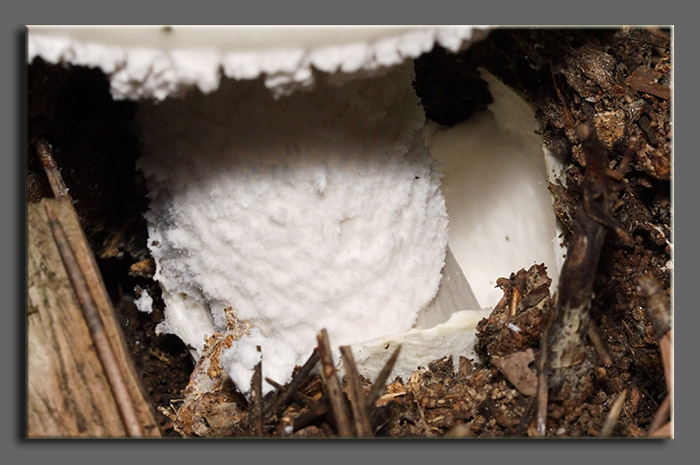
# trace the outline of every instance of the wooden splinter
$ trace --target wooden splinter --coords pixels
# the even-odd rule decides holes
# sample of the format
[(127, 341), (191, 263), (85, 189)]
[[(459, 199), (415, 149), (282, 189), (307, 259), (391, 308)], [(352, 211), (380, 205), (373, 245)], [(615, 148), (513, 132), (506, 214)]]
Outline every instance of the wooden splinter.
[(324, 381), (339, 436), (344, 437), (348, 437), (352, 436), (352, 430), (348, 416), (344, 398), (336, 372), (335, 366), (333, 362), (331, 350), (327, 332), (325, 327), (317, 336), (320, 359), (322, 365), (321, 370), (321, 375)]

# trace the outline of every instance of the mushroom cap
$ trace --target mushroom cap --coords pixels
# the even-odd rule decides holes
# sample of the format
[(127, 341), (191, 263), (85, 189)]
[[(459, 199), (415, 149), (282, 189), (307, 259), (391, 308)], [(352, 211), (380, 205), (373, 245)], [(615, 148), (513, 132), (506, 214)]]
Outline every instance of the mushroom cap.
[(63, 27), (30, 26), (28, 40), (28, 61), (39, 57), (51, 63), (64, 63), (101, 68), (110, 78), (112, 93), (115, 99), (151, 99), (162, 100), (171, 95), (177, 95), (194, 86), (206, 94), (217, 89), (222, 76), (239, 80), (265, 77), (266, 86), (277, 96), (290, 93), (297, 89), (311, 86), (314, 82), (314, 70), (337, 76), (341, 80), (376, 73), (431, 50), (436, 43), (454, 52), (483, 36), (485, 28), (466, 26), (440, 27), (313, 26), (80, 26)]

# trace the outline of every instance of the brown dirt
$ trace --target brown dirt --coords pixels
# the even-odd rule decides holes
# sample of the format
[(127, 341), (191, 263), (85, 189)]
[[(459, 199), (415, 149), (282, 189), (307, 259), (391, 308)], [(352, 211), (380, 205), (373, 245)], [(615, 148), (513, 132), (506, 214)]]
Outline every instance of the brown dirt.
[[(455, 56), (438, 49), (416, 61), (416, 87), (429, 116), (442, 124), (456, 124), (487, 105), (491, 98), (478, 75), (477, 67), (484, 67), (524, 94), (536, 108), (547, 148), (567, 159), (566, 184), (551, 185), (557, 214), (568, 231), (572, 231), (587, 169), (575, 127), (581, 122), (595, 127), (615, 167), (633, 136), (642, 141), (624, 178), (612, 218), (633, 236), (634, 245), (627, 247), (615, 233), (608, 233), (594, 280), (591, 321), (612, 361), (609, 367), (600, 352), (588, 350), (593, 364), (593, 391), (584, 401), (571, 408), (565, 402), (549, 400), (546, 423), (547, 436), (599, 437), (615, 399), (625, 390), (627, 395), (612, 436), (644, 437), (667, 391), (657, 340), (645, 309), (648, 303), (638, 288), (638, 278), (650, 274), (660, 282), (666, 299), (670, 296), (671, 222), (670, 56), (669, 31), (632, 29), (580, 30), (495, 30), (486, 40)], [(187, 350), (176, 338), (155, 335), (155, 326), (162, 318), (162, 301), (157, 297), (153, 316), (138, 312), (133, 304), (137, 285), (157, 296), (157, 288), (145, 272), (128, 274), (132, 264), (148, 258), (145, 225), (141, 215), (147, 204), (140, 174), (136, 172), (137, 138), (132, 129), (134, 104), (111, 101), (105, 77), (97, 70), (53, 66), (37, 61), (28, 67), (28, 139), (27, 202), (51, 195), (33, 152), (33, 138), (43, 136), (52, 143), (57, 160), (99, 264), (145, 387), (155, 407), (173, 411), (193, 369)], [(407, 437), (509, 437), (532, 435), (537, 403), (526, 371), (537, 372), (535, 359), (555, 305), (547, 290), (548, 276), (540, 265), (497, 280), (505, 295), (490, 317), (480, 323), (478, 350), (486, 361), (481, 365), (462, 358), (456, 368), (449, 358), (435, 362), (406, 380), (392, 379), (370, 415), (376, 436)], [(294, 437), (326, 437), (336, 433), (320, 378), (316, 375), (307, 379), (299, 391), (307, 396), (294, 399), (282, 414), (265, 424), (265, 435), (286, 436), (285, 426), (295, 425)], [(246, 405), (231, 390), (224, 407), (239, 412), (239, 424), (217, 426), (222, 413), (213, 406), (207, 414), (212, 435), (247, 435), (252, 431)], [(169, 418), (157, 411), (166, 435), (176, 435)], [(504, 369), (503, 359), (514, 362)]]

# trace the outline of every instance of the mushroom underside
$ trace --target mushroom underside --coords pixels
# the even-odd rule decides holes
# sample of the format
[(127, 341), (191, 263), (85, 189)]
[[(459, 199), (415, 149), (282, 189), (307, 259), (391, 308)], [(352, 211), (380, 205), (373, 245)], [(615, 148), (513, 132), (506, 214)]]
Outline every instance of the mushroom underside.
[[(254, 52), (225, 56), (224, 78), (210, 70), (207, 53), (156, 52), (71, 40), (70, 35), (52, 39), (30, 34), (29, 55), (84, 64), (106, 56), (115, 61), (97, 63), (112, 77), (112, 90), (117, 97), (161, 99), (138, 103), (143, 156), (139, 164), (149, 184), (149, 246), (157, 264), (157, 276), (167, 308), (160, 330), (178, 335), (198, 357), (207, 336), (226, 329), (228, 308), (251, 328), (222, 357), (229, 374), (243, 391), (248, 389), (252, 368), (263, 354), (265, 376), (286, 382), (294, 366), (303, 362), (314, 345), (316, 331), (327, 327), (334, 345), (353, 344), (361, 373), (373, 379), (387, 354), (385, 347), (401, 343), (406, 347), (392, 374), (406, 376), (418, 366), (447, 354), (474, 357), (474, 328), (500, 297), (494, 280), (535, 263), (546, 263), (555, 283), (562, 256), (556, 245), (558, 231), (548, 191), (541, 138), (534, 134), (535, 114), (521, 98), (494, 77), (483, 71), (495, 101), (486, 111), (452, 128), (427, 123), (411, 84), (410, 58), (430, 49), (435, 41), (455, 50), (475, 37), (476, 29), (422, 29), (360, 47), (327, 47), (300, 54), (265, 53), (253, 72), (241, 72)], [(286, 57), (288, 68), (271, 69), (272, 58)], [(145, 310), (150, 296), (144, 293), (139, 303)], [(195, 83), (200, 90), (183, 92)]]

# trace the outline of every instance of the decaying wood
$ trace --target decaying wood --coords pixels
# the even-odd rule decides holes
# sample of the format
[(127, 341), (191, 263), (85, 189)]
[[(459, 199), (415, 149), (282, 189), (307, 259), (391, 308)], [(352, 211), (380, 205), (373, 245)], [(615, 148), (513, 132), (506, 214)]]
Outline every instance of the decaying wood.
[(142, 390), (98, 269), (70, 201), (64, 196), (63, 200), (46, 199), (28, 206), (28, 299), (27, 307), (28, 375), (27, 436), (32, 437), (87, 437), (160, 436), (150, 406)]
[(321, 375), (324, 382), (339, 436), (344, 437), (348, 437), (352, 436), (352, 431), (346, 406), (345, 401), (340, 385), (333, 360), (327, 331), (323, 328), (317, 336), (320, 359), (322, 365), (321, 370)]
[(579, 127), (579, 133), (585, 155), (586, 175), (583, 187), (583, 204), (578, 208), (572, 236), (560, 277), (558, 289), (558, 298), (553, 320), (548, 332), (548, 352), (547, 356), (550, 397), (571, 406), (575, 406), (591, 394), (593, 386), (591, 373), (593, 365), (587, 353), (585, 338), (589, 328), (591, 302), (594, 279), (608, 228), (613, 229), (627, 243), (631, 238), (610, 216), (617, 197), (613, 180), (607, 173), (609, 169), (607, 152), (591, 128)]
[(351, 397), (350, 401), (353, 414), (356, 435), (359, 437), (368, 437), (372, 436), (372, 428), (366, 403), (365, 395), (361, 385), (359, 374), (354, 359), (352, 352), (349, 346), (342, 346), (340, 349), (347, 377), (347, 382), (350, 389)]
[(54, 196), (58, 199), (67, 199), (72, 202), (71, 196), (69, 195), (68, 190), (63, 180), (58, 167), (53, 157), (51, 146), (49, 144), (45, 139), (41, 138), (36, 143), (36, 150), (45, 173), (47, 177)]
[(59, 220), (49, 202), (45, 202), (44, 205), (49, 225), (71, 283), (81, 308), (103, 368), (107, 377), (128, 434), (137, 437), (143, 436), (143, 431), (136, 412), (136, 408), (127, 388), (125, 379), (116, 359), (114, 351), (107, 336), (86, 279), (81, 270), (72, 247)]
[(671, 91), (669, 87), (658, 83), (657, 81), (662, 77), (662, 73), (659, 72), (646, 66), (640, 66), (634, 70), (630, 76), (624, 81), (627, 85), (636, 90), (653, 95), (666, 100), (670, 99), (671, 95)]
[(200, 357), (191, 373), (188, 385), (182, 392), (184, 398), (172, 401), (169, 409), (159, 407), (159, 411), (170, 419), (172, 429), (184, 437), (199, 436), (219, 437), (230, 435), (240, 430), (242, 419), (246, 417), (245, 409), (253, 410), (243, 395), (232, 389), (232, 384), (221, 363), (221, 354), (232, 346), (233, 342), (249, 332), (248, 322), (238, 320), (230, 307), (225, 309), (227, 326), (225, 332), (217, 332), (210, 336), (205, 343)]

